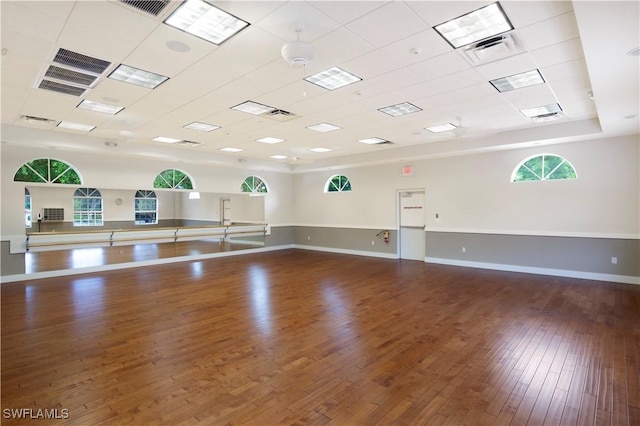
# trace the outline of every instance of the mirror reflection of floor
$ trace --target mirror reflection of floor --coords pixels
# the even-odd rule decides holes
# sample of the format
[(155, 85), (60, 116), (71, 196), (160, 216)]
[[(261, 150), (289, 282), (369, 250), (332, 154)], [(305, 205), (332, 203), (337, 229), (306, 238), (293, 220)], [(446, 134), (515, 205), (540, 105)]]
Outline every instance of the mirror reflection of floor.
[(100, 266), (120, 263), (135, 262), (168, 258), (190, 256), (255, 248), (255, 245), (227, 242), (221, 242), (217, 240), (199, 240), (197, 241), (189, 241), (161, 243), (151, 243), (105, 247), (93, 247), (35, 252), (29, 252), (25, 254), (25, 273), (30, 273)]

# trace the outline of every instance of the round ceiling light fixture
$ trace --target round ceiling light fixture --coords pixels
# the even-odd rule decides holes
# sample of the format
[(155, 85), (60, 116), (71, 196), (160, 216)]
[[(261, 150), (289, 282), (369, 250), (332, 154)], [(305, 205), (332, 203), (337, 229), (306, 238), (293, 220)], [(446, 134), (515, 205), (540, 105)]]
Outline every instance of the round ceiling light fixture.
[(304, 66), (313, 60), (314, 56), (313, 47), (310, 43), (304, 42), (300, 40), (300, 34), (304, 29), (304, 24), (297, 22), (292, 25), (294, 30), (297, 35), (297, 39), (295, 41), (291, 41), (284, 44), (281, 50), (282, 57), (291, 65), (295, 67)]

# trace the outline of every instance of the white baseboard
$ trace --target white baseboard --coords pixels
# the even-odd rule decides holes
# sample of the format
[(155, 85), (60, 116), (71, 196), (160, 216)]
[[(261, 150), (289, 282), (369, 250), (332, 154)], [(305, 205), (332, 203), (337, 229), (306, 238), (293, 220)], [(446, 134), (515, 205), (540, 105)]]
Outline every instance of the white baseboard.
[(504, 264), (467, 261), (452, 259), (425, 257), (425, 262), (447, 265), (496, 270), (514, 272), (537, 274), (574, 278), (630, 284), (640, 285), (640, 277), (579, 271), (546, 268)]
[(297, 249), (309, 250), (342, 254), (356, 255), (374, 257), (390, 259), (399, 259), (398, 255), (395, 253), (386, 253), (366, 251), (334, 248), (317, 246), (303, 245), (294, 244), (293, 247)]

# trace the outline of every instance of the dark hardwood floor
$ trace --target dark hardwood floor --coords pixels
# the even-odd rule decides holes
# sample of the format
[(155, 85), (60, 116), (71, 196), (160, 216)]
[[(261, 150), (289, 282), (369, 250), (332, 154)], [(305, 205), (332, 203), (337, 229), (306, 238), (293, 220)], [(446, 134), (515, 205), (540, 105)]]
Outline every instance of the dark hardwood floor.
[(106, 247), (93, 247), (29, 252), (25, 253), (25, 273), (30, 273), (100, 266), (142, 261), (208, 254), (240, 250), (259, 247), (254, 245), (244, 244), (236, 242), (221, 242), (217, 240), (197, 240), (193, 241), (184, 241), (160, 243), (144, 243)]
[[(314, 424), (517, 425), (640, 425), (640, 286), (504, 272), (298, 250), (282, 251), (3, 284), (1, 288), (1, 365), (3, 424), (142, 425), (177, 424), (238, 425)], [(18, 414), (69, 417), (55, 420), (20, 420), (10, 417)]]

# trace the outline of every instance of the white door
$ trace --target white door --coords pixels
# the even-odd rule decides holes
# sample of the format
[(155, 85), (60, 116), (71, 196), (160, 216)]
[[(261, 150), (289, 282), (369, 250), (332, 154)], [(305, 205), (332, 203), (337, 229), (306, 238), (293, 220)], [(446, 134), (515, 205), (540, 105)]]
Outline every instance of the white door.
[(425, 253), (425, 234), (424, 191), (400, 191), (399, 196), (399, 203), (400, 211), (399, 215), (400, 221), (400, 258), (404, 259), (424, 261)]
[(228, 198), (221, 198), (221, 216), (220, 214), (221, 221), (221, 225), (230, 225), (231, 223), (231, 212), (230, 199)]

